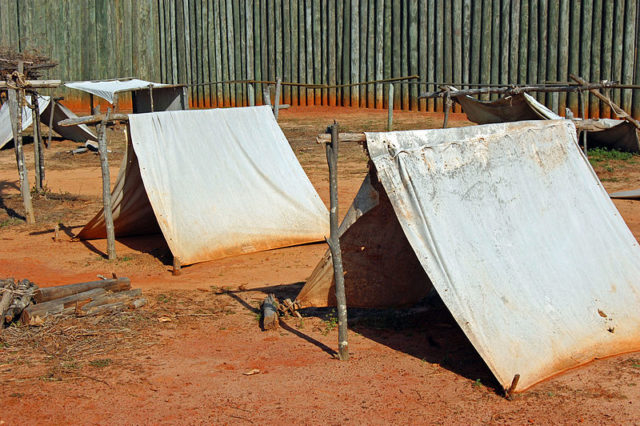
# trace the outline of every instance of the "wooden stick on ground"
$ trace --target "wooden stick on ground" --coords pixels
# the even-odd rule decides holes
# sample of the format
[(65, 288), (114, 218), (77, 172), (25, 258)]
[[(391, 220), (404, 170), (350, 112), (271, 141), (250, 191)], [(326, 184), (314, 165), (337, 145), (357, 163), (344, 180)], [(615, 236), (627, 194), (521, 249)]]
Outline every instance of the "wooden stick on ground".
[(107, 238), (107, 253), (109, 261), (117, 258), (115, 246), (115, 234), (112, 213), (110, 181), (110, 176), (108, 163), (107, 142), (106, 137), (107, 123), (112, 110), (109, 107), (107, 114), (98, 126), (98, 133), (99, 151), (101, 163), (103, 190), (103, 207)]
[(331, 127), (331, 143), (325, 145), (330, 177), (330, 237), (326, 240), (331, 252), (334, 270), (334, 275), (338, 313), (338, 356), (340, 360), (349, 360), (347, 326), (347, 308), (344, 284), (344, 278), (340, 244), (339, 238), (338, 209), (338, 182), (337, 173), (338, 151), (339, 142), (338, 123), (336, 121)]
[(123, 277), (119, 278), (72, 284), (60, 286), (40, 288), (34, 292), (34, 299), (37, 303), (41, 303), (85, 292), (97, 288), (101, 288), (107, 291), (117, 292), (130, 290), (131, 286), (129, 278)]
[(265, 299), (262, 304), (262, 310), (263, 330), (273, 330), (278, 328), (279, 324), (279, 320), (276, 297), (272, 294), (269, 294)]

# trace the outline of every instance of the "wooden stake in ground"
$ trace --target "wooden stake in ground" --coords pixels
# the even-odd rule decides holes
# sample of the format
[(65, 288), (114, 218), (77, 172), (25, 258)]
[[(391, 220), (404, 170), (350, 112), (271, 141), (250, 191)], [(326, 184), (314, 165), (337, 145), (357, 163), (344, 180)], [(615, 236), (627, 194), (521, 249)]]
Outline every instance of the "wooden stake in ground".
[(107, 238), (107, 249), (108, 259), (112, 260), (116, 259), (114, 223), (113, 223), (110, 186), (110, 176), (108, 164), (108, 157), (106, 135), (107, 124), (111, 114), (111, 108), (109, 108), (106, 115), (97, 127), (98, 133), (99, 151), (101, 163), (103, 190), (103, 207)]
[(45, 175), (44, 162), (44, 150), (41, 132), (41, 123), (38, 98), (38, 94), (35, 92), (31, 93), (32, 112), (33, 134), (34, 151), (35, 163), (36, 191), (41, 192), (43, 191)]
[(392, 131), (393, 129), (393, 104), (394, 92), (394, 88), (393, 84), (389, 84), (388, 93), (388, 112), (387, 131)]
[(281, 84), (282, 82), (280, 77), (278, 77), (276, 81), (275, 95), (274, 102), (274, 115), (277, 122), (278, 119), (280, 106)]
[(331, 144), (325, 144), (330, 177), (330, 237), (326, 240), (329, 246), (332, 256), (334, 271), (334, 275), (338, 313), (338, 356), (340, 360), (349, 360), (347, 326), (347, 308), (344, 284), (344, 278), (339, 237), (338, 210), (338, 182), (337, 173), (338, 151), (339, 140), (338, 135), (338, 123), (334, 122), (333, 126), (331, 126)]
[(22, 115), (23, 95), (21, 90), (10, 88), (8, 91), (8, 98), (10, 113), (16, 158), (20, 181), (20, 188), (25, 210), (25, 217), (28, 224), (35, 224), (35, 218), (31, 198), (28, 177), (28, 173), (24, 159), (24, 155), (22, 143)]

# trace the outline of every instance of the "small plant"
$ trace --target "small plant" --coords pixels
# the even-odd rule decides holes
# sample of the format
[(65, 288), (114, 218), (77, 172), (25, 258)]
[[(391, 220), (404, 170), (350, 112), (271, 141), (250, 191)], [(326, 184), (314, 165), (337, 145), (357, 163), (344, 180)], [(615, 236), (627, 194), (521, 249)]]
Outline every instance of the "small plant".
[(555, 395), (555, 393), (551, 391), (548, 391), (547, 394), (547, 396), (552, 397), (556, 396)]
[(483, 386), (479, 377), (478, 379), (476, 379), (472, 385), (475, 388), (482, 388)]
[(336, 328), (338, 324), (338, 320), (335, 309), (332, 309), (328, 314), (326, 319), (325, 322), (325, 328), (322, 334), (325, 335), (329, 334), (330, 332)]
[(0, 221), (0, 228), (8, 227), (11, 226), (19, 224), (23, 222), (22, 220), (15, 218), (14, 219), (13, 217), (2, 221)]
[(164, 294), (159, 294), (156, 298), (156, 300), (160, 303), (167, 303), (171, 301), (171, 298), (168, 296)]
[(103, 368), (109, 366), (112, 362), (112, 360), (108, 358), (104, 358), (106, 359), (99, 359), (88, 362), (90, 366), (98, 368)]

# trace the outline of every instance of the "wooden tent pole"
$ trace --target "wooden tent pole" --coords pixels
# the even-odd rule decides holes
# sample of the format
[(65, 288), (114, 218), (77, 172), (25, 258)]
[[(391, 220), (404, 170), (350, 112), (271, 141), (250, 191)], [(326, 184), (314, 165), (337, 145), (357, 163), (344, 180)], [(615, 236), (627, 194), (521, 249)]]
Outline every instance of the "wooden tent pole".
[(448, 89), (445, 97), (444, 106), (445, 109), (444, 112), (443, 129), (447, 128), (449, 115), (451, 107), (453, 103), (450, 97), (450, 92)]
[(388, 114), (387, 127), (387, 131), (392, 131), (393, 129), (393, 108), (394, 88), (393, 83), (389, 83), (388, 94)]
[(280, 104), (281, 84), (282, 82), (280, 77), (277, 77), (276, 82), (275, 92), (274, 103), (274, 114), (276, 121), (278, 120)]
[(44, 185), (45, 173), (44, 154), (44, 150), (41, 131), (41, 120), (39, 107), (38, 94), (34, 90), (31, 94), (32, 106), (32, 112), (33, 134), (35, 164), (36, 188), (37, 192), (42, 192)]
[(35, 224), (35, 218), (31, 198), (28, 177), (28, 172), (25, 164), (22, 143), (22, 90), (10, 88), (8, 91), (8, 98), (16, 158), (20, 181), (20, 188), (25, 211), (25, 217), (28, 224)]
[(329, 246), (331, 253), (333, 262), (336, 297), (338, 310), (338, 356), (340, 360), (349, 360), (347, 325), (347, 308), (344, 284), (344, 278), (340, 244), (339, 238), (338, 209), (338, 183), (337, 170), (339, 138), (338, 129), (338, 123), (334, 122), (330, 129), (331, 133), (331, 142), (325, 145), (330, 177), (330, 237), (326, 240)]
[(103, 189), (103, 207), (107, 238), (107, 254), (109, 260), (115, 260), (116, 258), (114, 225), (113, 221), (112, 212), (110, 184), (110, 175), (108, 163), (108, 157), (106, 135), (107, 124), (111, 113), (111, 108), (108, 108), (107, 113), (101, 122), (97, 127), (98, 135), (99, 150), (101, 165)]

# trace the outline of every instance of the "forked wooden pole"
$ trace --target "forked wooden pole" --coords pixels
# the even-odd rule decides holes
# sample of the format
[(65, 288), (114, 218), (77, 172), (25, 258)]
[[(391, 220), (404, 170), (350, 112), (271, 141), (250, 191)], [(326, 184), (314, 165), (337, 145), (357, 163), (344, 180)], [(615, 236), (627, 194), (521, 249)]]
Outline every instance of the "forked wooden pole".
[(115, 246), (115, 236), (112, 212), (110, 184), (110, 175), (108, 163), (108, 158), (106, 134), (107, 125), (111, 112), (111, 108), (109, 108), (106, 115), (97, 127), (98, 135), (99, 150), (101, 165), (103, 189), (103, 204), (104, 216), (107, 238), (107, 253), (109, 261), (117, 258)]
[(335, 287), (338, 312), (338, 356), (340, 360), (349, 360), (348, 344), (347, 321), (347, 308), (344, 284), (344, 278), (340, 244), (339, 238), (338, 209), (338, 183), (337, 170), (339, 138), (338, 133), (338, 123), (334, 122), (330, 129), (331, 131), (331, 142), (325, 145), (330, 177), (330, 237), (326, 240), (329, 246), (332, 257), (334, 272)]
[(34, 224), (35, 220), (28, 179), (28, 173), (25, 162), (22, 141), (22, 115), (23, 95), (21, 90), (10, 88), (8, 91), (8, 99), (16, 158), (20, 181), (20, 189), (23, 201), (25, 212), (25, 217), (28, 224)]

